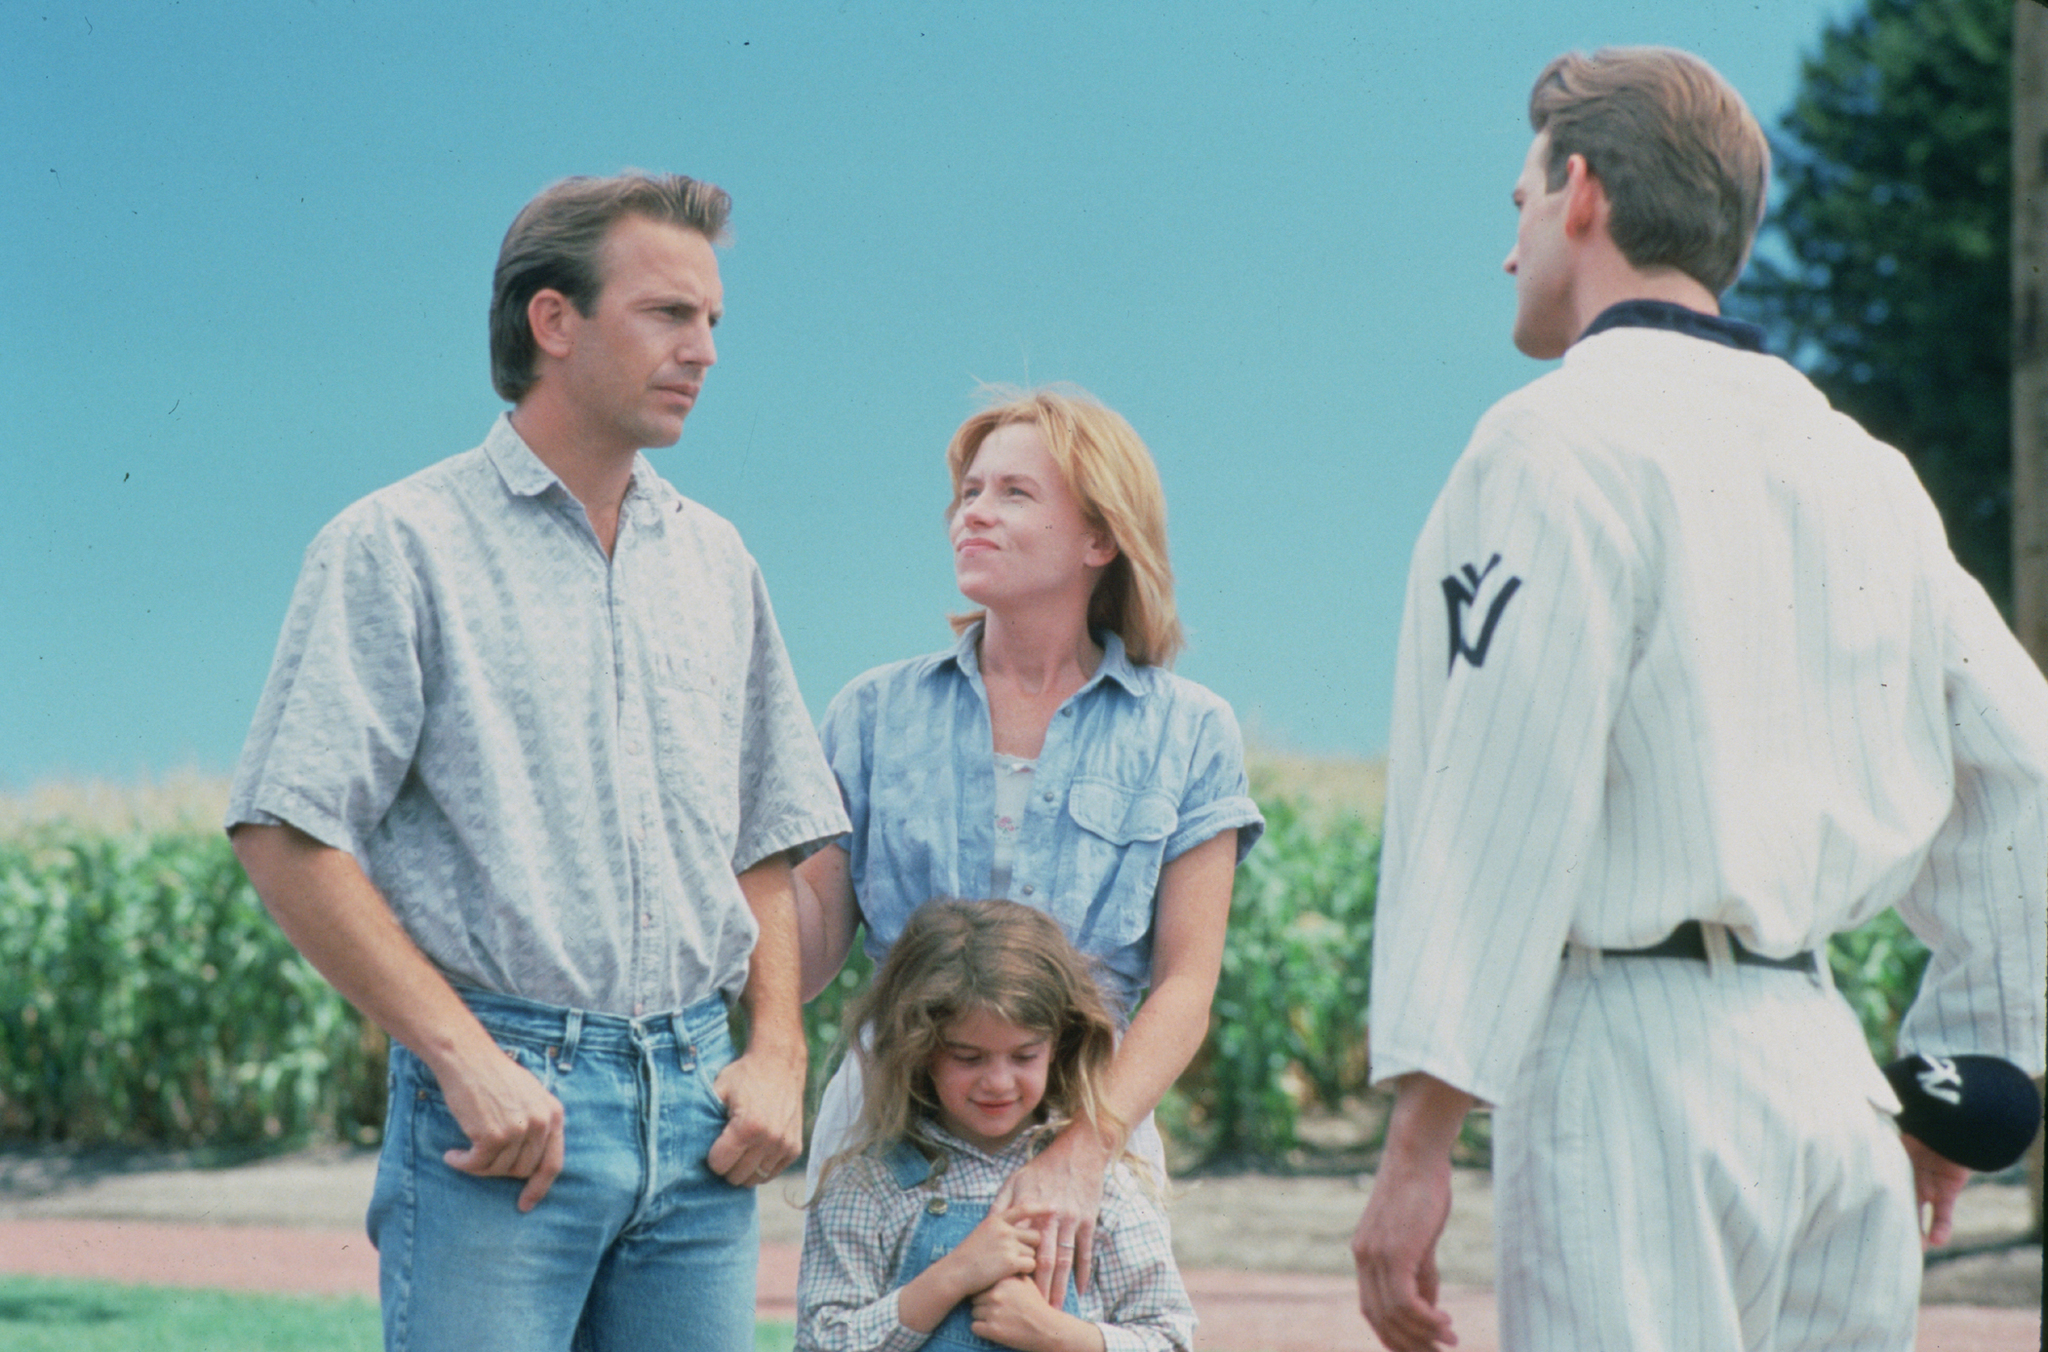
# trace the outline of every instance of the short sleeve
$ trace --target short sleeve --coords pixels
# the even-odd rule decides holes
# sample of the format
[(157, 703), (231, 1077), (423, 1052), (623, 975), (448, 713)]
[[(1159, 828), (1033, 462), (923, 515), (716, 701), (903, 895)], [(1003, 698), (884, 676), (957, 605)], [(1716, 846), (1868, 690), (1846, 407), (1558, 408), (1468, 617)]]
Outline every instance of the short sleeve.
[(781, 851), (798, 849), (846, 831), (846, 821), (793, 674), (761, 573), (749, 556), (754, 624), (741, 737), (739, 830), (735, 842), (733, 869), (738, 873)]
[(1264, 817), (1250, 794), (1241, 732), (1229, 705), (1211, 694), (1195, 726), (1187, 786), (1179, 806), (1178, 821), (1164, 848), (1163, 860), (1169, 861), (1226, 830), (1237, 830), (1236, 859), (1241, 864), (1264, 831)]
[(308, 548), (260, 701), (234, 777), (225, 825), (286, 822), (329, 846), (363, 859), (365, 842), (383, 819), (412, 765), (426, 707), (419, 656), (422, 627), (429, 623), (418, 589), (392, 547), (366, 526), (362, 513), (349, 513), (329, 524)]
[[(852, 856), (857, 842), (865, 839), (871, 802), (873, 703), (873, 686), (867, 679), (855, 680), (839, 692), (831, 702), (820, 725), (819, 734), (824, 757), (836, 781), (844, 811), (850, 823), (849, 831), (835, 841)], [(860, 876), (860, 865), (856, 860), (855, 876)]]

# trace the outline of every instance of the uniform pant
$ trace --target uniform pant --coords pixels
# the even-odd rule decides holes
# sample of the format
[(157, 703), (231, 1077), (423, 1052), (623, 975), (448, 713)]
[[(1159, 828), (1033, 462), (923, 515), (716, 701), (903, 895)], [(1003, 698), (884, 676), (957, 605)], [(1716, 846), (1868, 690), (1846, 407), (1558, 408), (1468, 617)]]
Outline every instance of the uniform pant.
[(1911, 1171), (1888, 1110), (1897, 1108), (1849, 1009), (1822, 975), (1734, 964), (1724, 944), (1710, 939), (1710, 960), (1605, 956), (1573, 948), (1543, 1025), (1513, 1092), (1495, 1113), (1495, 1170), (1498, 1282), (1503, 1349), (1614, 1352), (1910, 1348), (1915, 1334), (1921, 1262)]

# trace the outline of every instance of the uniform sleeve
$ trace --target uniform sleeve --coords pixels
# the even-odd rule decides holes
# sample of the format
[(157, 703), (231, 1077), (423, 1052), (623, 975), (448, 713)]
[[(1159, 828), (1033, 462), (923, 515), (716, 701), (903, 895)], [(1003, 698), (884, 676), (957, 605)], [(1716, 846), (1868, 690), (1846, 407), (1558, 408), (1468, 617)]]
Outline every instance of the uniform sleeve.
[(1098, 1325), (1104, 1335), (1106, 1352), (1190, 1352), (1197, 1317), (1171, 1252), (1170, 1234), (1163, 1214), (1126, 1179), (1113, 1176), (1112, 1188), (1097, 1230), (1095, 1284), (1105, 1311)]
[(929, 1336), (904, 1326), (898, 1317), (897, 1289), (890, 1280), (893, 1259), (892, 1226), (875, 1181), (873, 1162), (855, 1157), (834, 1168), (808, 1213), (798, 1272), (796, 1347), (802, 1352), (908, 1352), (925, 1344)]
[(1432, 511), (1413, 555), (1399, 648), (1370, 1001), (1374, 1082), (1420, 1070), (1491, 1103), (1505, 1093), (1558, 973), (1575, 906), (1575, 873), (1592, 844), (1603, 802), (1610, 732), (1632, 658), (1637, 598), (1648, 590), (1643, 562), (1623, 518), (1582, 460), (1531, 415), (1495, 412), (1484, 419)]
[(289, 823), (324, 844), (363, 859), (365, 841), (383, 819), (412, 765), (424, 718), (425, 702), (419, 653), (422, 628), (431, 622), (415, 580), (392, 548), (355, 513), (331, 522), (307, 549), (265, 686), (233, 780), (225, 825)]
[(1225, 830), (1237, 830), (1236, 859), (1240, 864), (1263, 833), (1265, 821), (1249, 790), (1241, 731), (1229, 705), (1212, 694), (1197, 726), (1188, 783), (1179, 806), (1178, 821), (1163, 850), (1163, 861), (1168, 862)]
[(803, 847), (846, 831), (846, 821), (833, 780), (821, 754), (818, 739), (803, 704), (758, 566), (748, 557), (753, 599), (754, 630), (740, 743), (740, 815), (732, 868), (739, 873), (777, 852)]
[(1923, 869), (1898, 909), (1932, 951), (1919, 993), (1900, 1030), (1901, 1052), (1940, 1055), (1983, 1054), (2005, 1058), (2035, 1077), (2043, 1074), (2044, 1014), (2044, 931), (2048, 931), (2048, 685), (1976, 582), (1950, 561), (1953, 590), (1946, 654), (1946, 687), (1955, 774), (1954, 806), (1933, 842)]

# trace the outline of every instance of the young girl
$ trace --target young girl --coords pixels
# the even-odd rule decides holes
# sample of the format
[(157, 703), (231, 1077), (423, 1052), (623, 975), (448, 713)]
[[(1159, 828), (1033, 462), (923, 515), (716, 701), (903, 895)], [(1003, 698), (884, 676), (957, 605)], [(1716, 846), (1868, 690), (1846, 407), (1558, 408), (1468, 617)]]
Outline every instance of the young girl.
[(1000, 1346), (1039, 1352), (1061, 1349), (1190, 1349), (1194, 1314), (1173, 1260), (1165, 1221), (1125, 1164), (1112, 1169), (1105, 1186), (1086, 1291), (1069, 1282), (1061, 1306), (1050, 1305), (1032, 1280), (1041, 1218), (1020, 1209), (995, 1212), (989, 1206), (1007, 1178), (1064, 1125), (1081, 1120), (1114, 1137), (1122, 1133), (1102, 1101), (1102, 1085), (1114, 1051), (1115, 1026), (1086, 962), (1051, 918), (1019, 903), (984, 901), (929, 903), (914, 914), (844, 1026), (871, 1029), (871, 1044), (857, 1049), (867, 1090), (850, 1146), (829, 1162), (807, 1219), (799, 1282), (797, 1348), (833, 1352)]

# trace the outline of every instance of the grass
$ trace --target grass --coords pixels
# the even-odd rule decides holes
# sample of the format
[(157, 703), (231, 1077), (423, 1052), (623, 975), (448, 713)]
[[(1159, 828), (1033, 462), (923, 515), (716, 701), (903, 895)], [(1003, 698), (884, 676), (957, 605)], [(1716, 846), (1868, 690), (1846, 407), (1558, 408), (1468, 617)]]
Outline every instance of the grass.
[[(248, 1294), (79, 1280), (0, 1275), (0, 1345), (12, 1352), (133, 1352), (144, 1347), (155, 1352), (375, 1352), (382, 1344), (377, 1303), (363, 1297), (327, 1297)], [(765, 1322), (756, 1325), (755, 1352), (790, 1352), (795, 1332), (790, 1324)]]

